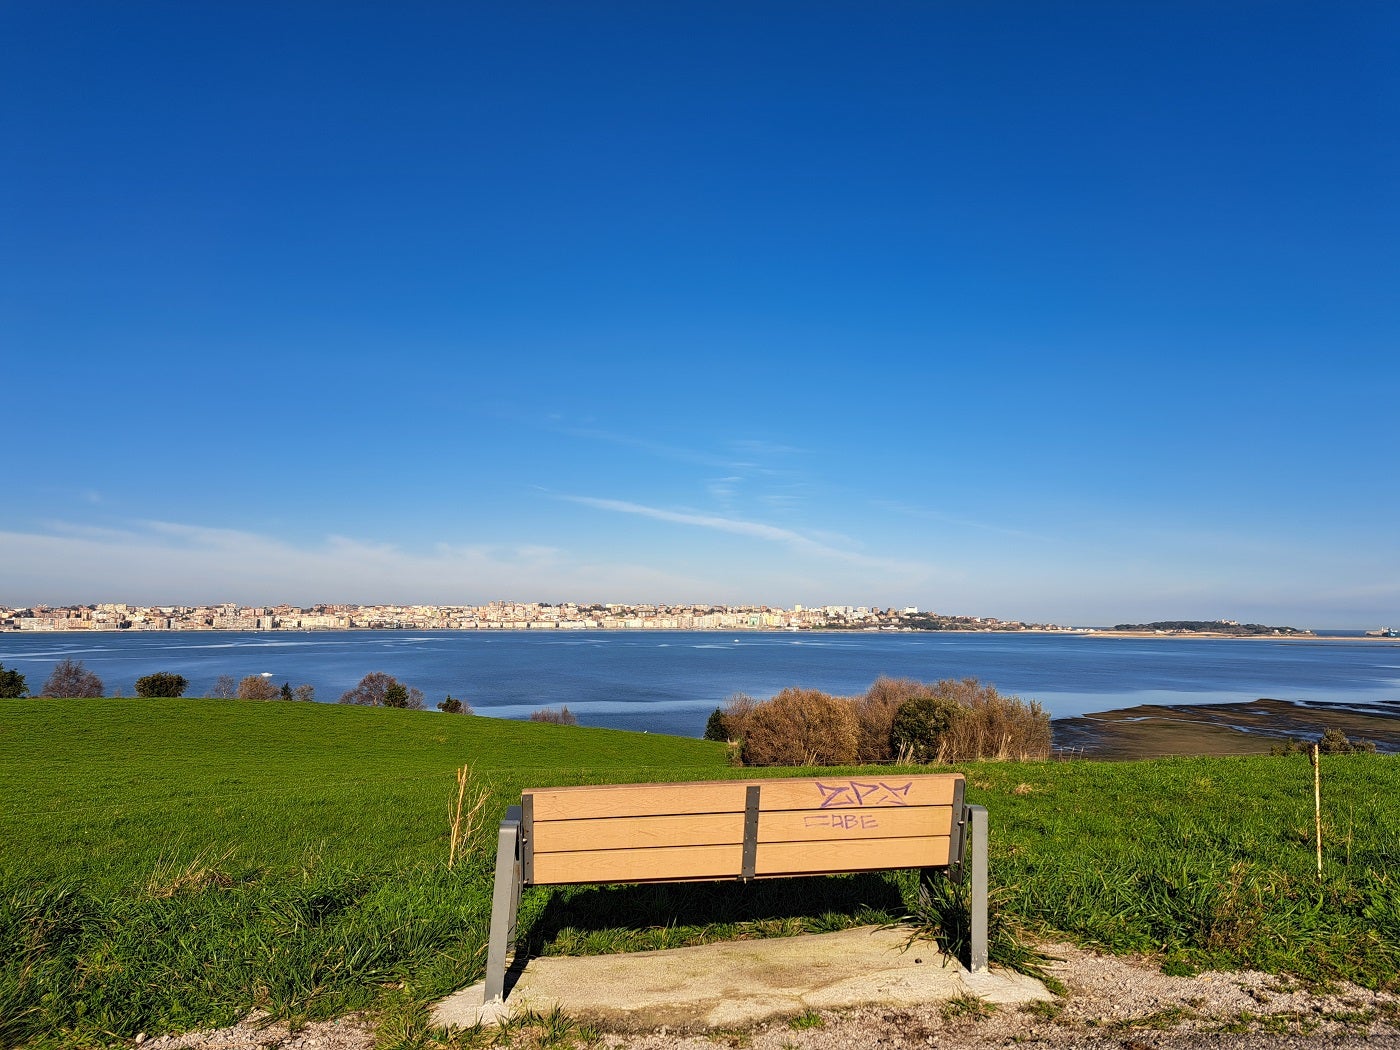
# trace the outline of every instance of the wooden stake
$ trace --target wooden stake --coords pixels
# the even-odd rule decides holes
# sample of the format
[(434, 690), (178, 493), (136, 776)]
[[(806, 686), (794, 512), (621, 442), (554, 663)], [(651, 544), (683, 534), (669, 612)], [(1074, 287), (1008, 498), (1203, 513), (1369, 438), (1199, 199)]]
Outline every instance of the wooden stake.
[(1320, 753), (1318, 744), (1313, 744), (1310, 756), (1314, 774), (1315, 828), (1317, 878), (1321, 881), (1323, 872), (1322, 865), (1322, 830), (1320, 810)]

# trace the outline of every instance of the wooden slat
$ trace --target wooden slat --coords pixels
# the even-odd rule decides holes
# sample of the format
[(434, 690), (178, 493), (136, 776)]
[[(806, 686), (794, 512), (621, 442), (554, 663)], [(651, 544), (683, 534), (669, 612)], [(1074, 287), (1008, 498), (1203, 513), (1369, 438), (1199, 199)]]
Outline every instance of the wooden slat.
[(838, 848), (830, 842), (759, 844), (756, 862), (756, 874), (760, 876), (812, 874), (943, 866), (948, 863), (949, 839), (945, 836), (889, 839), (875, 839), (842, 842)]
[(742, 812), (722, 814), (692, 814), (636, 817), (535, 821), (532, 845), (537, 860), (543, 853), (563, 851), (600, 850), (637, 847), (738, 844), (743, 842), (744, 820)]
[(917, 776), (814, 778), (810, 779), (761, 781), (761, 811), (784, 809), (835, 809), (902, 808), (908, 806), (946, 806), (951, 804), (955, 782), (961, 775), (923, 775)]
[(624, 817), (653, 815), (740, 812), (744, 810), (746, 784), (743, 780), (684, 784), (611, 785), (591, 787), (533, 789), (525, 793), (533, 795), (535, 820), (596, 818), (602, 816)]
[(751, 784), (761, 785), (762, 810), (820, 808), (872, 808), (952, 804), (954, 784), (962, 774), (811, 778), (652, 784), (634, 784), (532, 789), (525, 793), (533, 795), (535, 819), (582, 819), (598, 817), (743, 812), (746, 788)]
[[(742, 843), (743, 813), (535, 821), (532, 846), (536, 858), (547, 852)], [(758, 828), (759, 843), (791, 841), (830, 841), (922, 835), (947, 836), (951, 831), (952, 806), (873, 809), (791, 810), (761, 813)]]
[(951, 832), (952, 806), (892, 808), (788, 811), (761, 814), (757, 838), (760, 844), (811, 841), (835, 844), (851, 840), (914, 837), (947, 837)]
[[(727, 879), (738, 879), (743, 853), (738, 845), (642, 849), (594, 850), (536, 855), (534, 885)], [(836, 846), (828, 842), (811, 842), (759, 844), (755, 874), (760, 877), (869, 871), (945, 866), (949, 858), (949, 840), (946, 836), (851, 840)]]
[(610, 850), (537, 854), (534, 860), (533, 885), (584, 883), (632, 882), (737, 878), (742, 862), (742, 847), (738, 845), (679, 847), (664, 849)]

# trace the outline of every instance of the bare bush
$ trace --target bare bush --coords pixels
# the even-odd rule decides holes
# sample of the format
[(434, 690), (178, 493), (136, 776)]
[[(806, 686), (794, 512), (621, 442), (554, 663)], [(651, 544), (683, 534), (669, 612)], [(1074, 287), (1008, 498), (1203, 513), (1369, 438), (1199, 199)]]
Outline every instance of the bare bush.
[(209, 693), (210, 698), (230, 699), (235, 697), (237, 693), (237, 684), (232, 675), (222, 674), (216, 678), (215, 682)]
[(1048, 759), (1051, 749), (1050, 715), (1037, 702), (999, 694), (993, 685), (982, 685), (974, 677), (957, 682), (939, 682), (938, 687), (943, 695), (957, 704), (958, 712), (942, 739), (938, 761), (943, 762), (966, 762), (986, 759), (1023, 761)]
[(746, 720), (743, 738), (743, 760), (746, 765), (760, 766), (779, 765), (846, 765), (855, 762), (859, 746), (859, 727), (853, 702), (814, 690), (788, 687), (769, 700), (755, 705)]
[(734, 743), (742, 741), (747, 727), (748, 720), (759, 701), (744, 693), (735, 693), (728, 698), (723, 705), (715, 710), (708, 719), (704, 739)]
[(270, 701), (280, 699), (280, 690), (270, 679), (259, 675), (249, 675), (240, 680), (236, 693), (236, 698), (244, 700)]
[(85, 668), (82, 662), (65, 658), (58, 663), (44, 685), (40, 696), (52, 698), (98, 698), (104, 695), (104, 685), (100, 677)]
[(574, 726), (578, 725), (577, 717), (568, 709), (566, 704), (557, 710), (550, 708), (539, 709), (530, 713), (529, 720), (533, 722)]

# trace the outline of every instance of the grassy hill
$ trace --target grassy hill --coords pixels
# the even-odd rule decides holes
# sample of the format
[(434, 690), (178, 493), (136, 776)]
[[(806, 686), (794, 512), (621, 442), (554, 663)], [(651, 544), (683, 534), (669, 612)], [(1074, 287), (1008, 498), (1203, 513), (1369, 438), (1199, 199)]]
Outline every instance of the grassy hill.
[[(478, 977), (483, 967), (494, 822), (524, 787), (571, 783), (705, 779), (754, 773), (727, 768), (722, 745), (689, 739), (436, 714), (327, 705), (200, 700), (43, 700), (0, 703), (0, 1044), (76, 1042), (224, 1023), (256, 1004), (288, 1016), (324, 1016), (362, 1007), (411, 1018), (417, 1005)], [(1373, 986), (1400, 987), (1400, 808), (1393, 803), (1400, 767), (1392, 757), (1346, 756), (1324, 765), (1326, 877), (1319, 883), (1313, 869), (1311, 772), (1306, 759), (1281, 757), (970, 766), (970, 800), (989, 806), (992, 824), (992, 879), (1005, 916), (1030, 929), (1056, 931), (1116, 950), (1160, 952), (1168, 968), (1248, 965), (1315, 978), (1346, 977)], [(520, 919), (535, 951), (592, 951), (664, 946), (722, 936), (778, 934), (896, 918), (912, 904), (913, 878), (894, 873), (846, 878), (679, 887), (542, 890), (528, 892)], [(448, 871), (448, 811), (456, 768), (467, 763), (493, 795), (472, 854)]]
[(186, 699), (178, 700), (8, 700), (0, 712), (0, 823), (25, 849), (0, 855), (0, 876), (12, 872), (45, 878), (82, 874), (116, 891), (141, 884), (157, 866), (177, 866), (217, 856), (225, 866), (283, 873), (311, 866), (358, 869), (425, 864), (446, 859), (447, 805), (455, 789), (454, 769), (468, 763), (500, 795), (496, 815), (522, 787), (585, 781), (710, 778), (725, 772), (724, 746), (685, 738), (356, 706)]

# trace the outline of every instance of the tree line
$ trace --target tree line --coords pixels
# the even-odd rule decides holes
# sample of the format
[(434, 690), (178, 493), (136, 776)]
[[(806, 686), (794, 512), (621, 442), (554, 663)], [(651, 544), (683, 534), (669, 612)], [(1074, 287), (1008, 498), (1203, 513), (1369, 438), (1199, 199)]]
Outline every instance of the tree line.
[[(248, 675), (239, 680), (228, 674), (217, 677), (209, 693), (209, 698), (273, 701), (315, 702), (315, 689), (310, 683), (293, 686), (288, 681), (278, 685), (267, 675)], [(384, 672), (369, 672), (357, 685), (340, 696), (337, 703), (418, 710), (427, 708), (422, 690), (404, 684)], [(43, 698), (101, 698), (107, 694), (101, 678), (78, 661), (65, 658), (57, 664), (36, 696)], [(184, 676), (169, 672), (157, 672), (137, 678), (134, 695), (139, 698), (181, 698), (190, 685)], [(0, 663), (0, 699), (22, 698), (30, 695), (25, 675)], [(472, 714), (470, 703), (448, 695), (435, 706), (445, 713)]]

